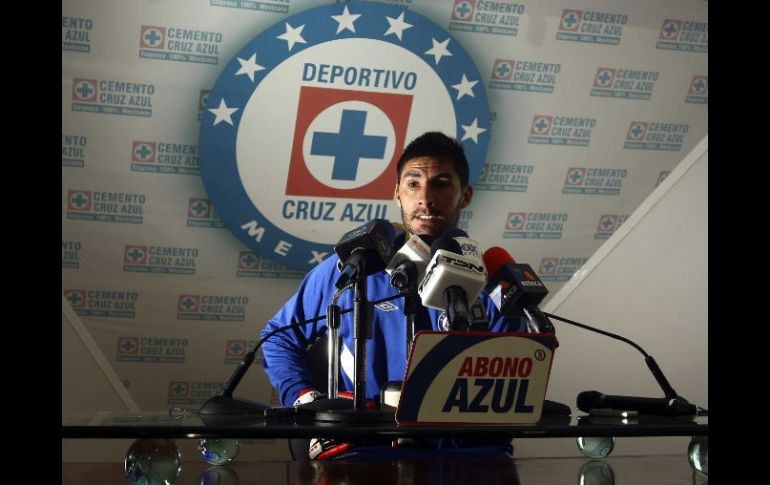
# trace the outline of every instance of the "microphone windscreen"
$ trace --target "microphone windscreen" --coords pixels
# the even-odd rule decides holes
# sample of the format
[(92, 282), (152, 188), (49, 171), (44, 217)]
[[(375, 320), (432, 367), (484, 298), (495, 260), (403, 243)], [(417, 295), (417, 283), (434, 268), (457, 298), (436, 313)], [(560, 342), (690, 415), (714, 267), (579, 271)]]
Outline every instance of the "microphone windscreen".
[(602, 392), (594, 391), (584, 391), (579, 393), (577, 397), (577, 407), (582, 411), (586, 412), (590, 412), (592, 409), (601, 407), (600, 402), (603, 396)]
[(498, 246), (493, 246), (485, 251), (482, 258), (485, 266), (486, 266), (488, 274), (491, 276), (496, 274), (500, 268), (507, 264), (515, 264), (513, 257), (504, 249)]
[(450, 237), (446, 237), (443, 235), (435, 240), (433, 242), (430, 247), (432, 256), (436, 252), (441, 249), (446, 250), (453, 253), (459, 254), (463, 254), (462, 249), (460, 245), (454, 238)]
[(459, 228), (455, 227), (456, 228), (451, 228), (444, 232), (441, 236), (443, 238), (467, 237), (469, 237), (467, 233), (463, 230)]

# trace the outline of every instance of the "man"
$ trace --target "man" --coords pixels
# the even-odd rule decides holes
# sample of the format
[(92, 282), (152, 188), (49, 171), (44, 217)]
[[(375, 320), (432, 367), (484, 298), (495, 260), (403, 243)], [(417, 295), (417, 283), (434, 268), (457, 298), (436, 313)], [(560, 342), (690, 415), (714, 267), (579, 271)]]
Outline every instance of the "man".
[[(404, 227), (410, 235), (438, 236), (457, 225), (460, 210), (468, 206), (472, 200), (473, 190), (469, 183), (469, 166), (462, 147), (456, 140), (437, 132), (428, 132), (418, 137), (409, 144), (398, 161), (395, 199), (400, 209)], [(284, 405), (298, 405), (317, 399), (325, 389), (318, 390), (306, 363), (306, 349), (321, 335), (326, 335), (326, 322), (305, 325), (296, 331), (277, 333), (263, 344), (264, 368)], [(372, 339), (366, 341), (366, 398), (377, 402), (381, 386), (389, 381), (401, 381), (404, 376), (407, 359), (405, 318), (400, 308), (394, 308), (404, 300), (393, 300), (391, 305), (379, 305), (374, 311)], [(268, 323), (262, 333), (262, 337), (276, 328), (325, 314), (335, 290), (334, 284), (339, 274), (337, 267), (338, 257), (334, 254), (308, 273), (297, 291)], [(341, 391), (353, 389), (353, 348), (352, 312), (341, 317), (339, 334), (342, 339), (340, 361), (341, 373), (339, 387)], [(485, 302), (491, 331), (526, 331), (522, 320), (504, 319), (483, 292), (481, 298)], [(368, 297), (370, 301), (397, 294), (384, 270), (367, 277)], [(447, 330), (440, 326), (444, 311), (421, 307), (416, 319), (416, 330)], [(352, 290), (343, 294), (338, 303), (343, 309), (352, 307)]]

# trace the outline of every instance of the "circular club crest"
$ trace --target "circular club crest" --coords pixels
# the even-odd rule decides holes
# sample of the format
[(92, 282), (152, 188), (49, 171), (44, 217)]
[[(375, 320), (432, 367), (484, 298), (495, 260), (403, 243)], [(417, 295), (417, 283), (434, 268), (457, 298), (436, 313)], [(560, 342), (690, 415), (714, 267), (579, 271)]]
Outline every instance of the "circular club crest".
[(200, 166), (206, 190), (220, 218), (246, 245), (265, 256), (293, 268), (308, 270), (330, 255), (340, 235), (377, 217), (400, 222), (400, 212), (393, 200), (398, 159), (408, 142), (427, 131), (440, 131), (461, 141), (470, 164), (470, 182), (477, 180), (489, 145), (489, 106), (480, 74), (460, 43), (434, 22), (416, 13), (391, 5), (364, 2), (316, 7), (284, 19), (254, 38), (227, 64), (208, 97), (200, 130)]

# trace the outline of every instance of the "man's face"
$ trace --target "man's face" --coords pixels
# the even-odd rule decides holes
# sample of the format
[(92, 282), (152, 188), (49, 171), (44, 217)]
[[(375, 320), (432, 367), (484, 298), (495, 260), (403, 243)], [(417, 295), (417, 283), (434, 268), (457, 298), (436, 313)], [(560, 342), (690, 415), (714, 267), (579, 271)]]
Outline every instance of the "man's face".
[(471, 186), (461, 187), (461, 181), (451, 161), (441, 162), (429, 157), (416, 157), (405, 163), (395, 191), (396, 202), (400, 206), (404, 226), (411, 234), (439, 236), (448, 229), (456, 227), (460, 210), (468, 206), (472, 198), (473, 191)]

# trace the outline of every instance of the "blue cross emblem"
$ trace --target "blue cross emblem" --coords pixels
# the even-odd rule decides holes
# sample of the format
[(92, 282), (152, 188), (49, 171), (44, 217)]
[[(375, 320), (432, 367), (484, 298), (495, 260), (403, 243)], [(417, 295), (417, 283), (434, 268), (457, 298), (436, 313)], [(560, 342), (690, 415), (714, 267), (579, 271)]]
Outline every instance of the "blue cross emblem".
[(497, 66), (495, 70), (497, 77), (503, 78), (508, 76), (507, 75), (511, 72), (511, 69), (508, 62), (500, 62)]
[(706, 81), (705, 83), (704, 78), (698, 78), (696, 82), (693, 83), (694, 90), (699, 93), (704, 91), (706, 86)]
[(598, 80), (601, 85), (607, 85), (612, 79), (612, 74), (607, 70), (602, 70), (598, 76), (597, 77)]
[(71, 303), (74, 306), (79, 306), (83, 299), (82, 295), (78, 292), (77, 291), (73, 291), (69, 293), (68, 293), (66, 297)]
[(189, 296), (188, 296), (184, 298), (183, 298), (180, 304), (185, 310), (189, 311), (197, 308), (197, 301), (193, 298)]
[(517, 214), (509, 220), (509, 224), (511, 228), (515, 229), (523, 223), (523, 218), (521, 218), (519, 214)]
[(128, 257), (133, 261), (135, 262), (141, 260), (144, 256), (144, 252), (138, 248), (134, 247), (132, 250), (127, 253)]
[(92, 96), (95, 91), (92, 87), (90, 83), (86, 82), (81, 82), (74, 91), (83, 99), (87, 99)]
[(675, 36), (679, 29), (676, 23), (672, 22), (670, 22), (664, 27), (663, 31), (665, 34), (666, 38), (671, 38)]
[(571, 30), (577, 23), (578, 22), (578, 18), (576, 14), (573, 12), (571, 12), (563, 18), (563, 23), (567, 28)]
[(602, 220), (600, 224), (602, 227), (604, 231), (609, 231), (613, 227), (615, 223), (614, 218), (607, 216)]
[(186, 386), (181, 383), (176, 383), (176, 385), (172, 387), (172, 389), (173, 393), (177, 395), (181, 395), (185, 394), (187, 390), (187, 386)]
[(128, 352), (130, 353), (136, 345), (134, 343), (132, 339), (125, 339), (120, 342), (120, 347), (124, 352)]
[(240, 355), (243, 351), (244, 347), (238, 342), (234, 342), (230, 347), (229, 350), (231, 355)]
[(641, 124), (636, 124), (630, 131), (631, 134), (633, 138), (637, 139), (641, 137), (645, 130)]
[(244, 255), (241, 259), (242, 265), (245, 267), (251, 267), (255, 266), (258, 260), (255, 256), (254, 253), (249, 252)]
[(152, 28), (145, 31), (144, 38), (146, 44), (150, 46), (155, 47), (159, 44), (163, 37), (159, 34), (157, 29)]
[(209, 208), (208, 204), (201, 200), (196, 200), (196, 202), (190, 207), (197, 217), (201, 217), (208, 212)]
[(472, 11), (472, 7), (469, 6), (468, 2), (461, 2), (456, 6), (455, 11), (459, 17), (464, 19), (468, 17)]
[(546, 133), (550, 125), (548, 121), (544, 118), (539, 118), (537, 122), (534, 125), (535, 128), (537, 132), (542, 133)]
[(556, 265), (553, 261), (553, 260), (548, 259), (542, 266), (543, 272), (548, 273), (550, 273), (555, 269)]
[(335, 180), (346, 180), (351, 181), (356, 180), (358, 165), (361, 158), (368, 158), (381, 159), (385, 154), (387, 137), (364, 135), (367, 113), (366, 111), (343, 109), (339, 133), (313, 132), (310, 154), (315, 155), (330, 156), (334, 157), (334, 164), (331, 178)]
[(78, 192), (70, 199), (74, 206), (78, 208), (82, 208), (86, 206), (88, 202), (88, 198), (81, 192)]
[(569, 178), (572, 183), (572, 184), (576, 184), (581, 181), (583, 177), (583, 173), (581, 170), (575, 169), (570, 172), (569, 177)]
[(152, 148), (143, 142), (136, 147), (134, 152), (137, 157), (142, 160), (148, 159), (153, 153)]

